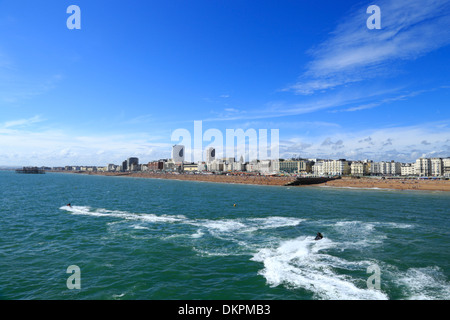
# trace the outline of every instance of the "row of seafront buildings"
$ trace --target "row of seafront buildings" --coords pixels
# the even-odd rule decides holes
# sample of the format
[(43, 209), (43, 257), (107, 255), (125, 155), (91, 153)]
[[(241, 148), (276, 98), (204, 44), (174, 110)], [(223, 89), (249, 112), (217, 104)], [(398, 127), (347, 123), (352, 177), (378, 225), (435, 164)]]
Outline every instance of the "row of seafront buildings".
[(404, 163), (393, 161), (385, 162), (387, 161), (375, 162), (371, 160), (357, 161), (348, 161), (344, 159), (336, 160), (317, 160), (313, 166), (313, 173), (318, 176), (325, 175), (338, 175), (367, 176), (371, 175), (376, 176), (413, 176), (426, 177), (430, 176), (439, 177), (450, 177), (450, 158), (420, 158), (412, 163)]
[(139, 159), (135, 157), (128, 158), (119, 165), (112, 164), (102, 167), (66, 166), (55, 170), (74, 171), (121, 172), (166, 172), (189, 173), (229, 173), (270, 174), (306, 175), (323, 176), (393, 176), (416, 177), (450, 177), (450, 158), (420, 158), (412, 163), (404, 163), (393, 161), (387, 161), (375, 162), (371, 160), (351, 161), (344, 159), (333, 160), (327, 159), (304, 159), (300, 158), (287, 160), (283, 159), (271, 160), (253, 160), (246, 163), (241, 155), (239, 162), (234, 158), (216, 158), (215, 149), (211, 147), (206, 150), (206, 161), (200, 161), (196, 163), (185, 161), (185, 156), (184, 146), (178, 145), (173, 147), (171, 159), (162, 159), (142, 164), (139, 163)]

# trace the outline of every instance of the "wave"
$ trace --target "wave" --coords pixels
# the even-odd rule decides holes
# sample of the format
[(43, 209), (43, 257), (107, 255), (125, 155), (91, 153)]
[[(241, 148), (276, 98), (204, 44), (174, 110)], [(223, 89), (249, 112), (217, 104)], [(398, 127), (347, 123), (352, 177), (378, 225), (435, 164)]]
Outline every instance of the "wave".
[[(260, 230), (297, 226), (306, 219), (273, 216), (262, 218), (247, 218), (225, 219), (190, 219), (182, 215), (159, 215), (144, 213), (132, 213), (125, 211), (111, 210), (100, 208), (95, 209), (88, 206), (64, 206), (59, 209), (67, 211), (75, 215), (84, 215), (98, 217), (108, 217), (119, 218), (127, 220), (137, 220), (150, 223), (177, 223), (190, 225), (199, 227), (213, 234), (224, 234), (237, 232), (240, 233), (248, 233)], [(200, 229), (194, 237), (201, 237), (204, 233)], [(146, 228), (144, 227), (138, 227), (134, 226), (134, 228)]]
[(170, 223), (184, 221), (186, 217), (182, 215), (161, 215), (137, 213), (130, 213), (125, 211), (102, 209), (104, 208), (94, 209), (88, 206), (64, 206), (59, 209), (67, 211), (75, 215), (85, 215), (99, 217), (111, 217), (124, 219), (129, 220), (139, 220), (154, 223)]
[(403, 295), (407, 297), (411, 300), (446, 300), (450, 299), (450, 283), (447, 281), (445, 276), (439, 267), (435, 266), (434, 267), (416, 268), (410, 268), (404, 273), (397, 272), (395, 281), (399, 287), (403, 289)]
[[(366, 274), (367, 267), (376, 264), (382, 265), (382, 277), (387, 274), (391, 283), (403, 289), (402, 296), (412, 299), (448, 299), (450, 295), (449, 285), (441, 271), (437, 268), (410, 269), (405, 273), (397, 270), (394, 274), (390, 274), (393, 267), (374, 260), (361, 260), (351, 261), (345, 258), (339, 253), (348, 249), (364, 251), (385, 241), (387, 229), (406, 229), (416, 227), (410, 224), (391, 222), (370, 222), (354, 220), (335, 221), (325, 220), (314, 221), (300, 218), (276, 216), (244, 218), (200, 219), (192, 219), (182, 215), (160, 215), (145, 213), (138, 213), (85, 206), (64, 207), (60, 209), (74, 215), (117, 218), (122, 220), (110, 222), (144, 232), (152, 233), (164, 241), (174, 241), (188, 246), (201, 257), (247, 256), (252, 261), (261, 263), (262, 267), (258, 274), (264, 278), (270, 287), (282, 286), (293, 289), (310, 291), (316, 299), (346, 300), (353, 299), (375, 300), (389, 298), (385, 292), (366, 288), (366, 281), (370, 274)], [(289, 229), (300, 225), (307, 229), (311, 227), (330, 230), (330, 236), (316, 242), (312, 236), (302, 236), (291, 239), (282, 238), (292, 233)], [(156, 229), (152, 228), (152, 224), (170, 224), (173, 228)], [(288, 233), (280, 233), (278, 228), (288, 228)], [(296, 229), (293, 233), (298, 234), (303, 229)], [(121, 224), (129, 219), (132, 224)]]
[(356, 266), (358, 270), (363, 266), (368, 266), (374, 263), (369, 261), (350, 262), (340, 258), (323, 253), (323, 250), (335, 247), (336, 243), (328, 239), (323, 239), (320, 241), (314, 241), (313, 237), (300, 237), (293, 240), (284, 241), (278, 246), (274, 248), (263, 248), (253, 256), (252, 260), (264, 263), (264, 268), (258, 273), (266, 278), (267, 283), (271, 286), (275, 286), (284, 285), (289, 288), (307, 290), (313, 292), (314, 296), (319, 299), (329, 299), (334, 300), (343, 299), (347, 300), (360, 299), (368, 299), (372, 300), (379, 299), (388, 299), (387, 295), (380, 291), (360, 288), (354, 284), (354, 279), (347, 275), (339, 274), (333, 271), (333, 266), (336, 267), (353, 269)]

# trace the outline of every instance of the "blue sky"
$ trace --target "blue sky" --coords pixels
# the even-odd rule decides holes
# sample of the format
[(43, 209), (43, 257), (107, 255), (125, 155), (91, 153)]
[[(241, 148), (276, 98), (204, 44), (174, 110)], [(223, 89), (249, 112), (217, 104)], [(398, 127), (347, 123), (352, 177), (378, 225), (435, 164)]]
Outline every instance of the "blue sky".
[[(215, 128), (225, 133), (225, 129), (280, 129), (280, 156), (386, 160), (412, 161), (421, 156), (450, 156), (450, 3), (444, 0), (426, 1), (409, 0), (385, 1), (252, 1), (246, 0), (168, 1), (36, 1), (0, 1), (0, 165), (103, 165), (120, 162), (129, 156), (138, 156), (142, 162), (170, 157), (172, 131), (182, 128), (192, 131), (195, 119), (203, 121), (203, 130)], [(81, 30), (68, 30), (66, 8), (73, 3), (81, 8)], [(381, 8), (381, 30), (368, 30), (366, 8), (373, 3)]]

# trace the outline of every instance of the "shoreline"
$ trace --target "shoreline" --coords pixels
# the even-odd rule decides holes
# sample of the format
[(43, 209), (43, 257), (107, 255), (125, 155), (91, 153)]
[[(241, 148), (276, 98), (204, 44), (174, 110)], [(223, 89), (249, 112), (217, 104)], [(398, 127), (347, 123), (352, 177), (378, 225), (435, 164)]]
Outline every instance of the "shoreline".
[[(270, 186), (284, 186), (288, 183), (296, 180), (296, 177), (269, 176), (259, 175), (226, 175), (204, 174), (181, 174), (140, 172), (132, 173), (96, 172), (71, 172), (78, 174), (125, 177), (144, 178), (187, 181), (208, 182), (234, 184), (263, 185)], [(343, 177), (339, 179), (318, 184), (303, 186), (288, 186), (291, 187), (330, 187), (354, 189), (371, 189), (376, 190), (380, 189), (401, 190), (434, 191), (450, 191), (450, 180), (431, 180), (407, 179), (397, 178), (399, 179), (361, 178)]]
[(390, 179), (368, 178), (362, 178), (358, 179), (345, 177), (341, 179), (332, 181), (330, 181), (320, 185), (323, 186), (341, 188), (364, 189), (371, 189), (378, 190), (376, 189), (405, 190), (428, 191), (450, 191), (450, 180), (438, 180), (400, 179)]

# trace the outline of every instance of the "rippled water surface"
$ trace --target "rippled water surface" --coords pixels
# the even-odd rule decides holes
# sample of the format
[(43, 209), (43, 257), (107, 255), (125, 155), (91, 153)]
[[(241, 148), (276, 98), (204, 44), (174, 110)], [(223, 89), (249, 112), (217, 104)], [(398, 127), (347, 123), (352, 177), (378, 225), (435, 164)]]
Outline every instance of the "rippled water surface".
[[(450, 299), (449, 269), (450, 253), (449, 218), (450, 194), (442, 192), (393, 191), (322, 188), (318, 187), (296, 188), (222, 184), (182, 181), (93, 176), (70, 174), (23, 175), (0, 170), (0, 299), (320, 299)], [(66, 283), (69, 275), (66, 271), (73, 264), (81, 269), (81, 290), (68, 290)], [(368, 288), (367, 280), (372, 274), (366, 270), (374, 266), (379, 268), (380, 290)], [(314, 241), (316, 232), (321, 232), (325, 239)], [(70, 201), (72, 208), (66, 206)]]

